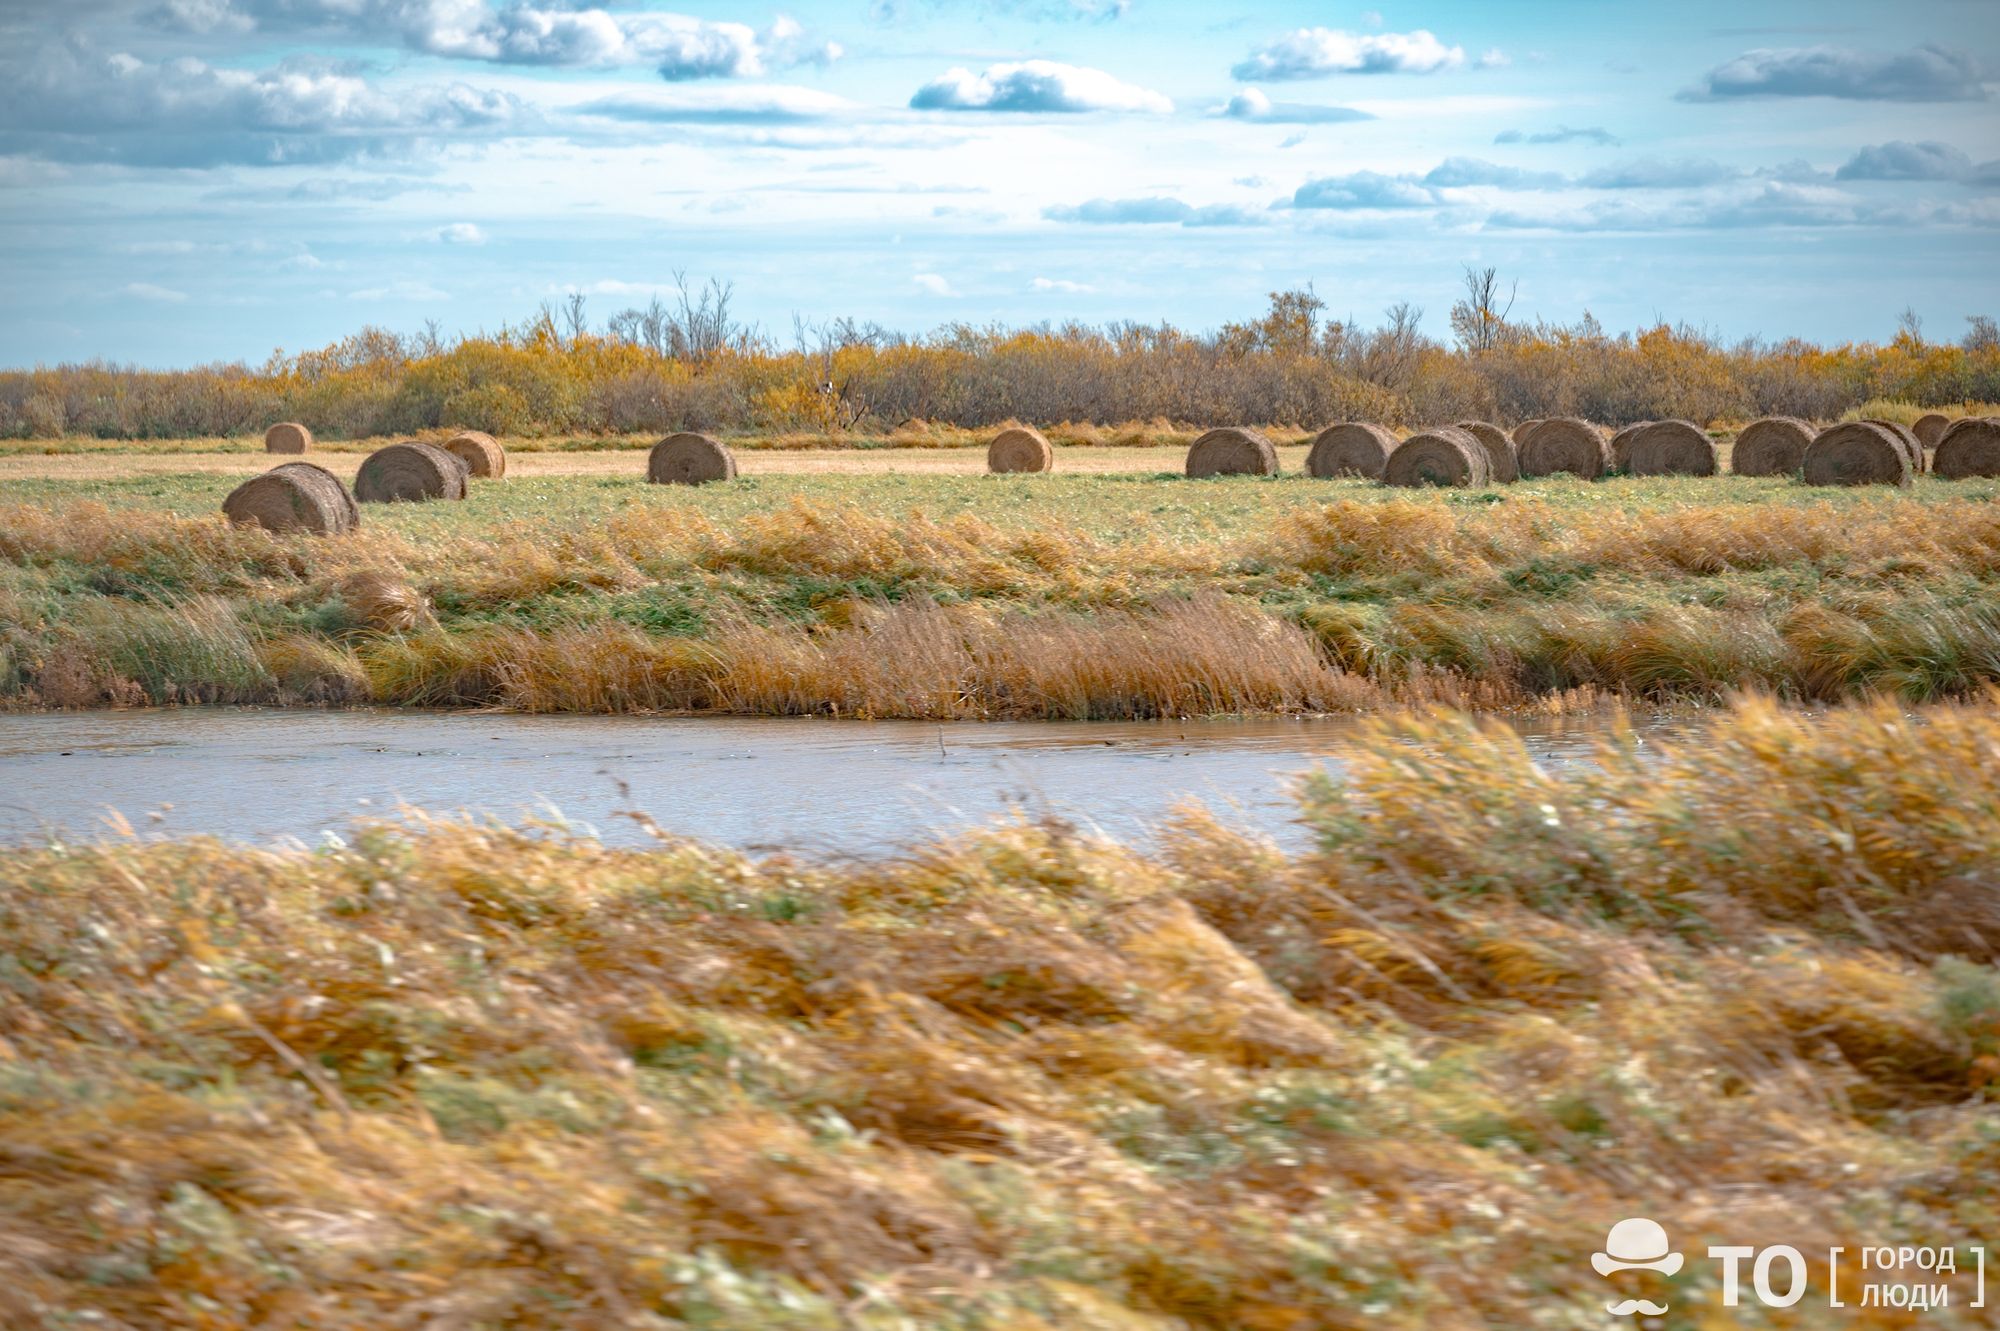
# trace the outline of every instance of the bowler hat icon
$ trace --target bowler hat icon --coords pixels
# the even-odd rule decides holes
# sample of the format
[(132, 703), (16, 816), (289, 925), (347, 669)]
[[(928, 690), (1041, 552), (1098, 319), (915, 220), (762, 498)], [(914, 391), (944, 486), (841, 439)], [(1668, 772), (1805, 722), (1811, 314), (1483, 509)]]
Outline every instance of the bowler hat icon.
[(1667, 1234), (1661, 1225), (1648, 1218), (1636, 1217), (1621, 1220), (1610, 1229), (1605, 1242), (1606, 1251), (1592, 1254), (1591, 1263), (1599, 1275), (1608, 1276), (1615, 1271), (1634, 1269), (1650, 1269), (1671, 1277), (1681, 1269), (1684, 1259), (1679, 1253), (1671, 1251)]

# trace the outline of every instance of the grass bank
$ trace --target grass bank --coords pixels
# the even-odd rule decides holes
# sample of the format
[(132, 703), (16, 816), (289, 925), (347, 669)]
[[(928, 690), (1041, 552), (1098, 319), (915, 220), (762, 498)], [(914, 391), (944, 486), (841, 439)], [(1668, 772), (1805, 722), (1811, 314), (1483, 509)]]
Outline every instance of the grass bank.
[(1821, 702), (1880, 692), (1915, 700), (1967, 695), (2000, 676), (2000, 483), (1921, 481), (1909, 492), (1838, 492), (1752, 478), (1544, 480), (1493, 490), (1403, 495), (1364, 483), (1287, 478), (1193, 482), (1145, 473), (1024, 477), (869, 475), (760, 476), (689, 492), (621, 473), (481, 483), (464, 504), (371, 507), (359, 533), (327, 541), (229, 529), (216, 511), (231, 476), (155, 474), (86, 481), (14, 480), (0, 517), (0, 694), (13, 706), (84, 706), (140, 702), (383, 703), (586, 711), (673, 709), (916, 717), (1121, 717), (1244, 711), (1353, 710), (1436, 700), (1483, 707), (1568, 706), (1614, 695), (1649, 701), (1708, 701), (1745, 687)]
[[(1756, 702), (1722, 715), (1704, 745), (1645, 764), (1614, 742), (1597, 768), (1546, 773), (1510, 733), (1459, 719), (1377, 722), (1343, 785), (1309, 784), (1299, 801), (1317, 848), (1290, 858), (1192, 810), (1149, 850), (1090, 841), (1059, 825), (1010, 825), (867, 864), (748, 858), (666, 836), (645, 852), (456, 823), (375, 827), (341, 848), (263, 852), (189, 840), (0, 850), (0, 928), (8, 939), (0, 1022), (0, 1320), (19, 1326), (248, 1327), (1064, 1328), (1600, 1327), (1607, 1290), (1585, 1260), (1622, 1216), (1653, 1215), (1692, 1258), (1670, 1289), (1677, 1325), (1723, 1325), (1712, 1244), (1954, 1246), (1993, 1241), (2000, 1170), (1992, 1097), (2000, 1078), (2000, 789), (1993, 708), (1844, 708), (1811, 722)], [(1925, 1326), (1982, 1326), (1965, 1290)], [(1906, 1325), (1907, 1312), (1849, 1306), (1843, 1325)], [(1826, 1306), (1819, 1258), (1805, 1308)]]

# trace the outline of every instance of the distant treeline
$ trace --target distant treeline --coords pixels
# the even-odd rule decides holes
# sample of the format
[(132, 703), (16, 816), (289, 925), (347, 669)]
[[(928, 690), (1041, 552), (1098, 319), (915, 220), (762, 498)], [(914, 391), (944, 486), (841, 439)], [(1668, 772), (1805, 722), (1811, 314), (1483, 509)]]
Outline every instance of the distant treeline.
[(953, 325), (916, 339), (847, 320), (796, 327), (788, 348), (731, 320), (728, 287), (715, 285), (675, 303), (625, 310), (593, 329), (578, 298), (499, 332), (447, 341), (432, 330), (408, 336), (370, 327), (331, 346), (266, 362), (159, 372), (92, 364), (0, 373), (0, 437), (147, 438), (252, 435), (281, 418), (302, 421), (322, 437), (369, 437), (454, 426), (517, 435), (669, 431), (883, 434), (910, 420), (977, 428), (1012, 418), (1028, 422), (1249, 422), (1309, 428), (1344, 418), (1400, 423), (1574, 415), (1610, 424), (1678, 416), (1704, 423), (1776, 413), (1825, 420), (1875, 398), (1932, 406), (2000, 400), (2000, 333), (1982, 316), (1959, 342), (1929, 342), (1912, 316), (1889, 343), (1824, 346), (1801, 340), (1724, 342), (1684, 325), (1611, 336), (1587, 314), (1573, 325), (1511, 324), (1485, 304), (1455, 307), (1450, 346), (1419, 332), (1420, 310), (1398, 305), (1374, 328), (1323, 319), (1323, 304), (1309, 289), (1275, 293), (1263, 317), (1203, 334), (1134, 323), (1007, 328)]

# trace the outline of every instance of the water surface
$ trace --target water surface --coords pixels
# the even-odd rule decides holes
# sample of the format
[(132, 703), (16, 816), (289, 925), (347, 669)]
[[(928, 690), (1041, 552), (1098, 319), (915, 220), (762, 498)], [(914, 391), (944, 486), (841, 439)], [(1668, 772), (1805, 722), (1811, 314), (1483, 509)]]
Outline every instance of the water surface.
[[(1060, 817), (1123, 839), (1142, 841), (1179, 800), (1199, 799), (1292, 846), (1306, 841), (1289, 791), (1297, 775), (1320, 765), (1337, 771), (1359, 723), (1345, 718), (1271, 718), (1133, 723), (936, 723), (795, 718), (659, 718), (369, 710), (328, 712), (217, 708), (0, 715), (0, 840), (102, 836), (114, 810), (142, 834), (211, 834), (257, 844), (290, 837), (313, 843), (362, 816), (389, 816), (405, 801), (433, 812), (473, 811), (509, 821), (561, 818), (617, 843), (643, 843), (646, 834), (619, 810), (641, 809), (666, 829), (734, 846), (864, 853), (902, 846), (1020, 809)], [(1515, 721), (1536, 758), (1554, 767), (1584, 761), (1610, 720)], [(1698, 721), (1654, 719), (1634, 723), (1644, 742), (1695, 729)]]

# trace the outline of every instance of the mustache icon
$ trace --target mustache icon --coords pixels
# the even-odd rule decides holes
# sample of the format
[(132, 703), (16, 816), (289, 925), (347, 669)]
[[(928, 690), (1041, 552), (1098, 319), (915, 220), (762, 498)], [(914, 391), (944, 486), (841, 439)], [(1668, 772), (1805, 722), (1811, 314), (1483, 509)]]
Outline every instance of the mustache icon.
[(1637, 1314), (1656, 1316), (1665, 1315), (1669, 1310), (1667, 1305), (1653, 1303), (1643, 1299), (1631, 1299), (1605, 1305), (1606, 1311), (1614, 1316), (1623, 1316)]

